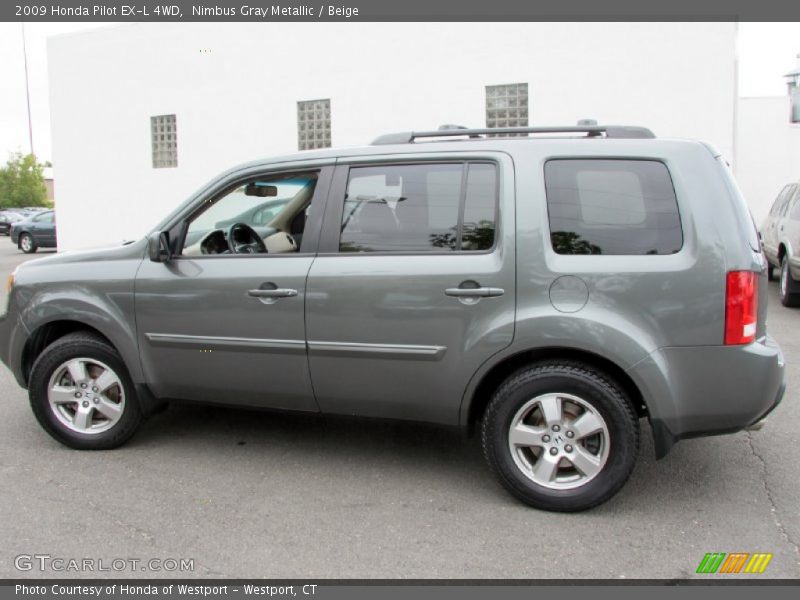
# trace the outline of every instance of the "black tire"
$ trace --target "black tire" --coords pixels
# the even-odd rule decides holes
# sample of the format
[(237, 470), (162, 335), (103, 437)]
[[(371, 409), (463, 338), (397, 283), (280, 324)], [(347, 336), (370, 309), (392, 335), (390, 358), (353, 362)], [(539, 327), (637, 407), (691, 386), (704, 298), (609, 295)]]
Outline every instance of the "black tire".
[(31, 235), (27, 233), (22, 233), (19, 237), (18, 248), (27, 254), (31, 254), (36, 252), (38, 248), (33, 239)]
[[(550, 511), (569, 512), (585, 510), (603, 503), (620, 490), (630, 476), (637, 458), (639, 443), (639, 422), (633, 407), (622, 388), (605, 374), (584, 364), (567, 361), (556, 361), (531, 365), (512, 374), (495, 392), (484, 414), (482, 425), (482, 446), (487, 462), (504, 487), (517, 498), (534, 507)], [(518, 412), (532, 400), (547, 394), (567, 394), (579, 398), (601, 416), (607, 428), (609, 440), (605, 463), (598, 472), (581, 485), (570, 489), (552, 489), (536, 482), (517, 465), (509, 447), (509, 430)]]
[(793, 278), (789, 269), (788, 258), (784, 255), (781, 261), (781, 267), (779, 281), (779, 291), (782, 304), (787, 307), (795, 307), (800, 306), (800, 283)]
[[(102, 450), (115, 448), (126, 442), (135, 432), (143, 420), (143, 416), (133, 383), (123, 362), (117, 351), (102, 338), (89, 332), (75, 332), (62, 337), (47, 347), (36, 360), (32, 368), (29, 383), (29, 399), (34, 414), (41, 426), (56, 440), (72, 448), (84, 450)], [(103, 432), (81, 433), (70, 428), (59, 420), (55, 409), (51, 408), (48, 396), (48, 389), (51, 378), (67, 361), (79, 358), (98, 361), (109, 367), (121, 382), (124, 400), (122, 414), (114, 424)]]
[(774, 266), (768, 262), (767, 267), (767, 277), (768, 281), (772, 281), (775, 279), (774, 274)]

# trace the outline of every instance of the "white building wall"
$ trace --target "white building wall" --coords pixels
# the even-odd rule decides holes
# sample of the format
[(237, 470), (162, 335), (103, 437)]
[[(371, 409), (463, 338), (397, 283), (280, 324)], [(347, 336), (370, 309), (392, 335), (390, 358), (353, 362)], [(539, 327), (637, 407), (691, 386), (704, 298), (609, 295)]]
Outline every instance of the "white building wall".
[[(649, 126), (660, 136), (705, 138), (731, 158), (734, 144), (736, 24), (729, 23), (528, 23), (506, 24), (455, 23), (271, 24), (179, 24), (130, 25), (49, 39), (49, 55), (54, 165), (59, 187), (58, 207), (59, 249), (73, 249), (134, 238), (146, 233), (163, 215), (214, 175), (236, 163), (297, 150), (296, 100), (331, 98), (333, 146), (362, 145), (380, 134), (394, 131), (435, 128), (442, 123), (484, 126), (484, 85), (521, 82), (529, 83), (531, 125), (573, 124), (580, 118), (595, 118), (601, 123)], [(151, 166), (149, 116), (170, 113), (177, 114), (179, 168), (154, 170)]]
[(755, 97), (741, 98), (739, 102), (736, 178), (743, 193), (759, 226), (763, 222), (779, 192), (787, 183), (800, 180), (800, 125), (789, 124), (790, 105), (788, 96), (775, 97)]

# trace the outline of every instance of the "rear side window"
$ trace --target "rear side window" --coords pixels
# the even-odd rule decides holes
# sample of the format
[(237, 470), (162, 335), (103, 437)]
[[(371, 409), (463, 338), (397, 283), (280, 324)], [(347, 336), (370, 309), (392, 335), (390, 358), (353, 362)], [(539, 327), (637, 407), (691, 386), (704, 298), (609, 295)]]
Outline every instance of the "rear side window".
[(419, 252), (486, 251), (494, 246), (496, 224), (497, 184), (496, 165), (488, 163), (434, 163), (409, 165), (385, 165), (350, 168), (341, 226), (339, 252)]
[(683, 239), (676, 197), (669, 172), (663, 163), (649, 160), (557, 159), (548, 161), (545, 166), (545, 181), (552, 246), (557, 254), (651, 255), (674, 254), (682, 248)]

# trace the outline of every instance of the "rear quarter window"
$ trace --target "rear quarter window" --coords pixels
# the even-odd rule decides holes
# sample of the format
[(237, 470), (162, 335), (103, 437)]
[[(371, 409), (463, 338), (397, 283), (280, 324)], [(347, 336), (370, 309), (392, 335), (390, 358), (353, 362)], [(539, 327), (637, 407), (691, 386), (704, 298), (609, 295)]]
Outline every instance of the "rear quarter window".
[(683, 237), (675, 192), (668, 169), (662, 162), (649, 160), (594, 159), (554, 159), (545, 163), (545, 185), (552, 247), (557, 254), (650, 255), (674, 254), (682, 248)]

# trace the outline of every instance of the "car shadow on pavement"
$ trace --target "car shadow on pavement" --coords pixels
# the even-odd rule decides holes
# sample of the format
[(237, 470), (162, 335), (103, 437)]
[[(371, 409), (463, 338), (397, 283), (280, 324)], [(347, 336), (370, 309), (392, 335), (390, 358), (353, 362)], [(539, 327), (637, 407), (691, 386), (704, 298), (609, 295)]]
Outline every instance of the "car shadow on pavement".
[[(243, 477), (280, 457), (281, 461), (297, 465), (316, 464), (327, 470), (347, 469), (351, 471), (385, 469), (421, 474), (454, 491), (470, 490), (492, 503), (523, 506), (498, 485), (483, 460), (478, 436), (466, 437), (454, 428), (407, 422), (288, 413), (174, 403), (165, 411), (152, 417), (128, 445), (145, 452), (166, 447), (201, 460), (205, 457), (224, 457), (235, 462)], [(731, 454), (744, 451), (742, 441), (735, 436), (684, 441), (676, 445), (666, 458), (656, 462), (650, 429), (646, 420), (642, 420), (639, 459), (629, 482), (611, 501), (584, 514), (606, 515), (618, 512), (651, 512), (654, 506), (694, 504), (714, 501), (725, 489), (726, 469), (734, 479), (742, 461), (731, 461)], [(697, 445), (705, 445), (712, 451), (698, 451)]]

